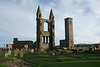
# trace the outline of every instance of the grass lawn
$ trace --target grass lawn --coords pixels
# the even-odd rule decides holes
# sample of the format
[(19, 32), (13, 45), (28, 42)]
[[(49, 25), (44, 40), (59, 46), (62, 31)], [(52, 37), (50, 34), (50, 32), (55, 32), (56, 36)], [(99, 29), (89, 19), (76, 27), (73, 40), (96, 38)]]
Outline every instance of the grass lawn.
[(6, 65), (0, 65), (0, 67), (9, 67)]
[[(12, 55), (7, 57), (2, 56), (4, 57), (0, 57), (0, 62), (9, 61), (10, 60), (14, 60), (11, 58), (15, 56)], [(7, 67), (9, 66), (5, 65), (0, 64), (0, 67)]]
[[(25, 54), (23, 59), (28, 62), (35, 63), (36, 63), (36, 65), (31, 67), (66, 67), (64, 66), (71, 67), (94, 67), (98, 66), (99, 67), (100, 65), (100, 55), (99, 57), (100, 54), (90, 54), (76, 53), (71, 53), (67, 54), (69, 53), (64, 53), (64, 55), (56, 54), (56, 55), (52, 57), (51, 54), (42, 53), (44, 54), (28, 54), (30, 55)], [(65, 61), (61, 62), (55, 61), (58, 59), (65, 59)]]
[[(37, 64), (30, 67), (67, 67), (65, 66), (70, 67), (99, 67), (100, 65), (100, 54), (92, 54), (78, 53), (65, 53), (62, 55), (61, 55), (57, 53), (55, 54), (57, 55), (53, 56), (52, 55), (50, 52), (49, 54), (45, 53), (40, 53), (36, 54), (30, 53), (32, 54), (24, 54), (24, 57), (22, 59), (26, 61), (32, 63), (33, 63)], [(0, 62), (5, 61), (12, 60), (13, 56), (14, 57), (12, 54), (11, 56), (5, 57), (0, 57)], [(8, 67), (5, 65), (0, 65), (0, 67)], [(57, 60), (65, 60), (61, 62), (60, 62)], [(19, 58), (19, 55), (16, 57)]]
[(12, 57), (0, 57), (0, 62), (12, 60)]

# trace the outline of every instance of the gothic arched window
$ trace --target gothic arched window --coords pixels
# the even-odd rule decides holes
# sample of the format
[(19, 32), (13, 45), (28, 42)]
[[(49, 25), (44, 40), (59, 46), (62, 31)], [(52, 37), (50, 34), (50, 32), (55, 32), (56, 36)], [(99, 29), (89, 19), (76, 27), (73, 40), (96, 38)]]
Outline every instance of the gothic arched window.
[(48, 31), (48, 23), (46, 22), (44, 22), (44, 31)]

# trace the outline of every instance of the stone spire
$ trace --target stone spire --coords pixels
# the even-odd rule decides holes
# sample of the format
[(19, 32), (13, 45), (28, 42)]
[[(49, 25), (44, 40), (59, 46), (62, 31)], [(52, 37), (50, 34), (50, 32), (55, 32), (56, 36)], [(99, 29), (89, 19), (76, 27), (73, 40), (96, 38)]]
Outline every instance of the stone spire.
[(40, 11), (40, 6), (39, 4), (37, 11), (37, 18), (42, 18), (41, 9)]
[(49, 19), (55, 20), (54, 19), (54, 17), (52, 9), (51, 8)]
[(39, 4), (38, 6), (37, 13), (41, 13), (40, 6)]

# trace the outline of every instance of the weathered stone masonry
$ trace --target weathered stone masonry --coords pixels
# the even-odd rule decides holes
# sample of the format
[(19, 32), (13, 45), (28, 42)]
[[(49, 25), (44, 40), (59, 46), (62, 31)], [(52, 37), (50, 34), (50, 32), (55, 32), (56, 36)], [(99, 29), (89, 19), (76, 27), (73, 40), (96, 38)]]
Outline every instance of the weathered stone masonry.
[(73, 34), (73, 22), (72, 21), (73, 19), (68, 17), (68, 18), (65, 19), (65, 38), (66, 46), (69, 47), (74, 47)]
[[(37, 22), (37, 36), (36, 47), (40, 49), (42, 51), (46, 50), (47, 49), (53, 49), (55, 46), (55, 29), (54, 31), (55, 27), (54, 29), (55, 26), (54, 17), (52, 9), (51, 10), (50, 14), (49, 19), (43, 19), (42, 16), (40, 8), (40, 6), (38, 6), (38, 9), (36, 14), (37, 16), (36, 20)], [(48, 31), (44, 31), (44, 23), (47, 23), (48, 27)]]
[(72, 23), (73, 19), (68, 17), (69, 18), (65, 18), (65, 40), (60, 40), (60, 47), (74, 47), (73, 32), (73, 21)]

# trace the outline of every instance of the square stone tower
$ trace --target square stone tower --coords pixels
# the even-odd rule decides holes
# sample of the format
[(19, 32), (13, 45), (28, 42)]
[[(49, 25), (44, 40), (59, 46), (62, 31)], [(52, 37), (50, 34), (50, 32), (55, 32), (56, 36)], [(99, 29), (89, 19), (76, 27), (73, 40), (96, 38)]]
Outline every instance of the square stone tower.
[[(39, 50), (40, 48), (40, 51), (43, 51), (47, 49), (53, 49), (55, 46), (55, 30), (54, 25), (55, 27), (54, 17), (52, 9), (51, 8), (49, 19), (46, 19), (42, 18), (41, 9), (40, 11), (40, 6), (38, 6), (38, 9), (36, 14), (37, 16), (36, 20), (37, 22), (37, 34), (36, 32), (37, 36), (36, 46)], [(45, 32), (44, 28), (45, 30), (44, 24), (47, 24), (47, 28), (46, 26), (47, 30)]]
[(69, 47), (74, 47), (73, 34), (73, 19), (68, 17), (69, 18), (65, 18), (65, 38), (66, 46)]

